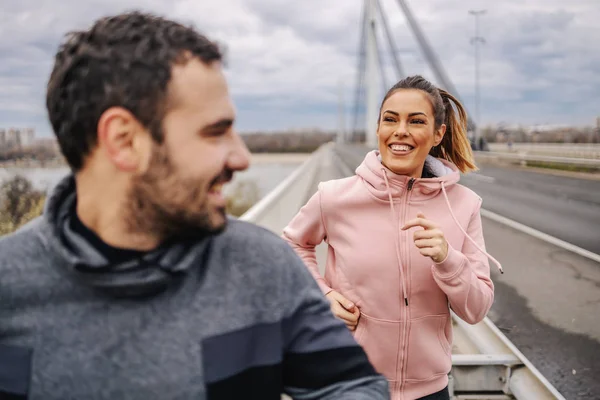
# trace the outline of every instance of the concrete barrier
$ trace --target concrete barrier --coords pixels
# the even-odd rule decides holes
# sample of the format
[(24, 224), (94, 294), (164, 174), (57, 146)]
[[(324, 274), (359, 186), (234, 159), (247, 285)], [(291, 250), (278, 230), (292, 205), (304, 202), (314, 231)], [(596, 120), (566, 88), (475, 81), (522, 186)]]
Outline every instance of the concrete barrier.
[(554, 164), (567, 165), (596, 169), (600, 169), (600, 158), (567, 157), (563, 157), (548, 155), (533, 154), (528, 152), (494, 152), (476, 151), (474, 153), (475, 157), (488, 160), (509, 161), (516, 162), (523, 165), (527, 165), (528, 163), (537, 162)]
[(500, 152), (505, 153), (547, 156), (552, 156), (572, 158), (577, 158), (600, 159), (600, 144), (594, 143), (583, 143), (579, 144), (573, 143), (513, 143), (510, 148), (507, 143), (488, 143), (488, 147), (491, 152)]
[(281, 235), (283, 229), (291, 220), (298, 211), (306, 202), (313, 191), (314, 185), (320, 171), (322, 159), (330, 152), (331, 144), (325, 144), (316, 151), (301, 165), (290, 175), (273, 190), (240, 217), (241, 220), (252, 222)]

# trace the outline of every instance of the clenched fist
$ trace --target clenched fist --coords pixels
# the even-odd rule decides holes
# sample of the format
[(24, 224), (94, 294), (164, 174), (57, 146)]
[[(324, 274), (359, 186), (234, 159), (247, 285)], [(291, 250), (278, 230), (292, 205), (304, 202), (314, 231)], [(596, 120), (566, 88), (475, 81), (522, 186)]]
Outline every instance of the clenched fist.
[(349, 330), (354, 331), (356, 328), (360, 316), (360, 312), (357, 306), (349, 300), (339, 293), (335, 291), (330, 291), (326, 296), (331, 304), (331, 309), (334, 315), (345, 323)]
[(401, 230), (405, 230), (419, 226), (424, 229), (415, 231), (413, 237), (414, 243), (422, 255), (429, 257), (438, 264), (446, 259), (448, 252), (448, 245), (444, 235), (440, 228), (433, 222), (427, 219), (423, 213), (419, 212), (416, 218), (407, 222)]

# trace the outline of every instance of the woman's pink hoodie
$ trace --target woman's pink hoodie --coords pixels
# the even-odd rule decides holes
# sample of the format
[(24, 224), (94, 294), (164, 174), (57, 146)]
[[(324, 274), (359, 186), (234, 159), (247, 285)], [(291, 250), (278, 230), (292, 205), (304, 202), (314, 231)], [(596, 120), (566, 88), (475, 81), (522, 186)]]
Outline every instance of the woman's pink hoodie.
[[(393, 399), (412, 400), (442, 390), (448, 383), (448, 374), (451, 368), (452, 325), (449, 308), (468, 323), (475, 324), (485, 317), (493, 302), (494, 292), (487, 256), (497, 263), (485, 250), (480, 214), (481, 198), (468, 188), (458, 184), (460, 173), (452, 163), (429, 156), (425, 164), (437, 178), (417, 179), (395, 174), (382, 165), (377, 151), (371, 151), (357, 169), (355, 176), (321, 183), (318, 190), (284, 230), (283, 235), (307, 265), (324, 293), (335, 290), (353, 302), (360, 310), (360, 318), (354, 334), (376, 369), (388, 378)], [(406, 231), (400, 230), (408, 220), (415, 218), (419, 211), (441, 227), (449, 244), (448, 257), (438, 264), (419, 253), (412, 239), (416, 227)], [(329, 245), (324, 277), (319, 274), (314, 248), (324, 240)]]

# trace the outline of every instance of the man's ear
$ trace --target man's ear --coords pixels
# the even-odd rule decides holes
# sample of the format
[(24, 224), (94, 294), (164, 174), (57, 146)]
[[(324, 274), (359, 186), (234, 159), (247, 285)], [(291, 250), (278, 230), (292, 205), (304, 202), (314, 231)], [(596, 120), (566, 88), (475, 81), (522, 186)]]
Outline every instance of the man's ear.
[(131, 112), (121, 107), (111, 107), (102, 114), (97, 125), (97, 132), (99, 149), (103, 151), (115, 167), (120, 170), (126, 172), (134, 172), (144, 168), (146, 158), (145, 153), (147, 151), (149, 135), (145, 128)]

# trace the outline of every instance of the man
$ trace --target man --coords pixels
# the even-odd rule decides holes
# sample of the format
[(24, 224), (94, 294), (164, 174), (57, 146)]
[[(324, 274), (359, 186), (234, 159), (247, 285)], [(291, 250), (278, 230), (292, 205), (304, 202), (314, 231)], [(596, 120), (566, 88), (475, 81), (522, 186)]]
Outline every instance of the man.
[(135, 12), (101, 19), (89, 30), (70, 34), (59, 50), (48, 85), (47, 104), (50, 121), (64, 155), (73, 172), (56, 187), (47, 202), (43, 216), (0, 242), (0, 397), (38, 399), (278, 399), (282, 391), (297, 399), (389, 399), (387, 383), (376, 373), (343, 324), (335, 319), (311, 276), (289, 246), (273, 234), (255, 226), (226, 218), (222, 186), (238, 171), (248, 168), (250, 154), (233, 128), (235, 115), (221, 67), (221, 54), (214, 44), (192, 29), (155, 16)]

